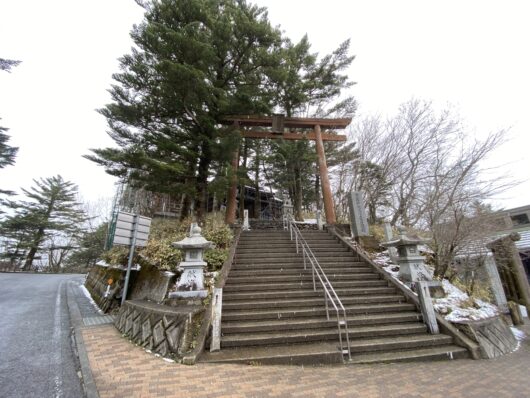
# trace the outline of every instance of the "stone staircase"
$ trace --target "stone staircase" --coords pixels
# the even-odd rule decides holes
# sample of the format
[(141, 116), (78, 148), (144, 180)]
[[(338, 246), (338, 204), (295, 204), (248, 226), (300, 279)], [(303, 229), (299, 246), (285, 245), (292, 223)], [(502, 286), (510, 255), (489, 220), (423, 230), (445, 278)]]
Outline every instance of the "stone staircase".
[[(336, 314), (330, 305), (330, 320), (326, 316), (324, 295), (317, 280), (317, 292), (313, 290), (312, 274), (310, 264), (305, 271), (302, 255), (296, 253), (295, 242), (290, 240), (289, 233), (281, 229), (242, 232), (234, 261), (223, 291), (221, 351), (203, 354), (202, 360), (212, 362), (235, 362), (263, 364), (304, 364), (341, 363), (349, 357), (340, 352)], [(468, 357), (466, 349), (453, 344), (452, 337), (443, 334), (435, 335), (429, 334), (415, 305), (407, 302), (403, 294), (380, 276), (369, 264), (364, 262), (329, 233), (322, 231), (302, 231), (304, 236), (346, 309), (351, 347), (352, 363), (388, 362)]]

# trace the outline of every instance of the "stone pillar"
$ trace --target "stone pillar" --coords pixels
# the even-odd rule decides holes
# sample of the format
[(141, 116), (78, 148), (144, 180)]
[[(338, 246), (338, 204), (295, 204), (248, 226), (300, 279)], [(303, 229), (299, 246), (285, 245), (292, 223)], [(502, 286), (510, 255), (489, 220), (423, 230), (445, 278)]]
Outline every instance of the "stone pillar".
[(348, 195), (348, 200), (350, 217), (351, 231), (353, 237), (356, 238), (369, 235), (369, 229), (368, 222), (366, 214), (362, 192), (355, 191), (351, 191)]
[(318, 230), (323, 230), (323, 225), (321, 215), (321, 211), (320, 209), (316, 211), (316, 218)]
[[(431, 334), (438, 334), (439, 330), (434, 309), (432, 302), (430, 291), (430, 284), (433, 282), (419, 281), (416, 284), (416, 291), (418, 295), (419, 300), (424, 323), (426, 324)], [(437, 283), (439, 286), (440, 284), (438, 281)]]
[(212, 352), (220, 350), (221, 332), (222, 302), (222, 288), (214, 288), (213, 296), (212, 309), (212, 337), (210, 345), (210, 351)]
[(505, 236), (487, 244), (487, 247), (492, 251), (497, 267), (508, 277), (514, 281), (511, 292), (508, 293), (517, 297), (508, 297), (524, 305), (530, 312), (530, 288), (522, 262), (517, 248), (514, 242), (520, 240), (520, 235), (517, 233), (511, 233), (510, 235)]
[[(393, 233), (391, 224), (388, 222), (383, 223), (385, 238), (386, 242), (392, 241), (393, 237)], [(388, 247), (389, 254), (391, 261), (395, 264), (397, 264), (398, 260), (398, 256), (397, 249), (394, 247)]]
[(250, 229), (248, 213), (248, 209), (245, 209), (244, 212), (244, 219), (242, 229), (244, 231), (249, 231)]
[(320, 175), (326, 221), (327, 225), (333, 225), (336, 223), (336, 219), (332, 195), (331, 187), (329, 179), (324, 148), (321, 133), (321, 129), (319, 125), (314, 126), (316, 141), (316, 150), (318, 159), (319, 171)]
[(498, 306), (502, 313), (506, 314), (509, 313), (508, 305), (505, 293), (503, 288), (502, 283), (497, 267), (493, 258), (491, 257), (486, 257), (484, 261), (484, 267), (488, 276), (495, 303)]

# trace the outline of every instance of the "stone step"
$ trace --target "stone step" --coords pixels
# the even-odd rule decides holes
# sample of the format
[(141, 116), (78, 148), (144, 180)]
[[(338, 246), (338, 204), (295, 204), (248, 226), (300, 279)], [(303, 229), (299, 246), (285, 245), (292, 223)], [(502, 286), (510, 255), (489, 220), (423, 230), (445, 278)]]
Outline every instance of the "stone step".
[(237, 363), (253, 365), (265, 365), (269, 364), (288, 365), (340, 364), (343, 363), (343, 357), (335, 342), (310, 342), (312, 343), (277, 346), (238, 347), (230, 348), (224, 348), (220, 351), (214, 352), (204, 352), (199, 359), (201, 362), (220, 363)]
[[(279, 333), (255, 333), (249, 334), (243, 333), (226, 335), (221, 338), (221, 347), (249, 346), (262, 345), (288, 344), (308, 342), (313, 341), (338, 340), (338, 330), (335, 328), (331, 329), (306, 329), (290, 331), (283, 331)], [(365, 326), (353, 328), (349, 328), (350, 341), (355, 340), (358, 344), (364, 338), (378, 336), (382, 337), (387, 336), (391, 336), (396, 339), (404, 335), (425, 333), (427, 329), (425, 325), (421, 323), (414, 324), (410, 323), (370, 326)]]
[(452, 344), (452, 337), (442, 334), (433, 335), (433, 334), (424, 333), (405, 336), (381, 337), (366, 339), (350, 339), (350, 352), (353, 354), (382, 351), (394, 351), (408, 349), (418, 349), (424, 347), (428, 347), (446, 345)]
[[(269, 247), (265, 247), (261, 246), (256, 248), (248, 248), (238, 247), (237, 254), (253, 254), (257, 256), (265, 255), (271, 253), (296, 253), (296, 246), (275, 246), (273, 250)], [(315, 247), (311, 246), (311, 249), (315, 255), (322, 253), (339, 253), (348, 252), (355, 256), (355, 254), (349, 250), (349, 248), (341, 246), (342, 247), (331, 247), (327, 246)]]
[(413, 361), (426, 361), (469, 358), (469, 353), (465, 348), (450, 344), (448, 345), (444, 345), (425, 348), (371, 353), (365, 353), (353, 355), (351, 361), (348, 361), (348, 364), (359, 364), (382, 363), (408, 362)]
[[(231, 292), (235, 292), (254, 291), (254, 292), (263, 291), (291, 290), (295, 291), (301, 289), (313, 289), (313, 284), (312, 280), (301, 281), (297, 282), (288, 282), (280, 283), (276, 282), (270, 283), (262, 283), (261, 279), (258, 283), (248, 283), (244, 284), (238, 283), (232, 279), (227, 282), (223, 289), (223, 294), (227, 294)], [(387, 280), (361, 280), (359, 281), (333, 281), (331, 284), (334, 289), (345, 288), (355, 288), (374, 287), (389, 286)], [(321, 289), (319, 280), (317, 278), (315, 282), (317, 291)]]
[[(236, 333), (248, 333), (277, 332), (289, 330), (310, 329), (318, 329), (331, 328), (336, 330), (337, 326), (336, 314), (332, 310), (329, 321), (325, 315), (319, 317), (291, 319), (287, 318), (273, 319), (257, 321), (224, 321), (221, 328), (223, 336)], [(366, 315), (348, 316), (347, 319), (349, 330), (362, 326), (391, 324), (396, 323), (404, 324), (409, 322), (414, 323), (421, 321), (421, 315), (416, 312), (399, 312), (397, 313), (389, 313)]]
[[(231, 271), (266, 271), (270, 273), (283, 273), (285, 272), (306, 274), (311, 272), (311, 265), (309, 261), (306, 262), (306, 267), (304, 268), (303, 260), (299, 263), (272, 263), (254, 264), (242, 263), (244, 264), (237, 263), (232, 265)], [(359, 273), (372, 272), (375, 270), (363, 263), (349, 263), (340, 262), (336, 263), (319, 263), (324, 273)]]
[[(259, 259), (283, 259), (298, 258), (302, 258), (302, 252), (296, 253), (296, 249), (289, 252), (280, 252), (275, 250), (267, 252), (262, 252), (248, 251), (243, 253), (237, 252), (235, 256), (236, 259), (241, 260), (252, 259), (250, 260)], [(347, 257), (352, 259), (356, 258), (351, 252), (345, 251), (332, 251), (328, 252), (312, 252), (318, 260), (321, 257), (331, 257), (336, 258), (341, 257)]]
[[(303, 255), (299, 255), (295, 257), (255, 257), (253, 258), (249, 257), (245, 258), (235, 257), (234, 263), (238, 265), (249, 265), (268, 264), (272, 265), (293, 264), (291, 265), (299, 264), (303, 264), (304, 260), (302, 256)], [(323, 257), (319, 256), (317, 259), (320, 265), (326, 264), (330, 264), (343, 263), (354, 265), (366, 265), (366, 263), (358, 261), (352, 256), (342, 257)]]
[[(228, 308), (223, 307), (222, 317), (223, 321), (243, 321), (273, 319), (291, 319), (320, 316), (325, 316), (326, 312), (323, 299), (314, 306), (267, 308), (262, 306), (258, 306), (254, 308), (239, 308), (235, 306)], [(374, 302), (369, 304), (345, 305), (345, 310), (348, 315), (360, 314), (365, 315), (372, 314), (416, 311), (416, 305), (409, 303), (387, 302)]]
[[(285, 240), (278, 240), (271, 242), (267, 240), (245, 241), (239, 240), (237, 248), (239, 250), (244, 248), (259, 249), (264, 249), (263, 242), (267, 242), (266, 248), (272, 247), (277, 248), (282, 248), (287, 247), (296, 248), (296, 244), (295, 241)], [(347, 247), (338, 242), (326, 241), (318, 242), (320, 241), (315, 241), (310, 244), (310, 248), (330, 248), (328, 247), (337, 248), (343, 248)]]
[[(266, 242), (271, 244), (289, 242), (295, 245), (296, 239), (293, 234), (292, 241), (289, 235), (283, 236), (269, 236), (271, 237), (263, 236), (253, 236), (249, 235), (245, 236), (242, 235), (240, 238), (239, 243), (257, 243), (266, 241)], [(340, 242), (334, 237), (330, 235), (324, 236), (303, 236), (304, 240), (308, 242), (318, 242), (333, 243), (340, 244)]]
[[(230, 274), (230, 278), (227, 280), (226, 285), (234, 285), (250, 283), (262, 283), (289, 282), (312, 281), (311, 271), (307, 271), (296, 275), (286, 275), (284, 274), (268, 276), (269, 275), (237, 276), (232, 273)], [(330, 281), (341, 281), (364, 280), (375, 280), (380, 279), (379, 274), (373, 273), (339, 273), (331, 273), (325, 272)]]
[[(283, 276), (281, 275), (298, 276), (311, 275), (310, 267), (304, 270), (303, 266), (288, 268), (279, 268), (265, 269), (257, 267), (245, 267), (239, 270), (235, 264), (231, 269), (228, 280), (233, 277), (254, 277), (258, 278), (264, 276)], [(370, 266), (359, 266), (353, 267), (347, 266), (349, 267), (330, 267), (322, 268), (328, 277), (335, 275), (351, 275), (373, 273), (374, 271)]]
[[(293, 291), (289, 290), (283, 290), (263, 292), (229, 292), (223, 293), (223, 301), (247, 300), (264, 299), (277, 300), (283, 298), (289, 298), (314, 297), (323, 296), (322, 292), (317, 290), (316, 292), (311, 288), (307, 289), (301, 289)], [(365, 288), (353, 288), (345, 289), (341, 288), (335, 289), (338, 296), (341, 297), (341, 302), (347, 296), (382, 294), (395, 294), (396, 290), (394, 287), (367, 287)]]

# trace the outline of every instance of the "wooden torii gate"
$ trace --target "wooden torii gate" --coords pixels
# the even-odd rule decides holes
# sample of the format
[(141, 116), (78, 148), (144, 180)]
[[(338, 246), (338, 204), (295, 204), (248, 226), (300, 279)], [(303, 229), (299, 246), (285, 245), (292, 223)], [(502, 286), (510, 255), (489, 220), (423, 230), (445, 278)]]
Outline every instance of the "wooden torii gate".
[[(288, 118), (281, 115), (267, 116), (250, 116), (245, 115), (223, 118), (222, 125), (233, 125), (236, 129), (245, 128), (240, 130), (242, 137), (256, 139), (273, 139), (296, 140), (306, 139), (316, 141), (316, 148), (326, 220), (327, 224), (331, 225), (336, 223), (336, 219), (324, 148), (323, 141), (346, 141), (346, 136), (322, 132), (321, 129), (345, 129), (351, 122), (351, 118), (330, 119), (322, 118)], [(229, 188), (225, 221), (229, 224), (234, 224), (236, 216), (237, 177), (236, 173), (239, 162), (239, 154), (237, 149), (233, 154), (232, 165), (234, 174)], [(288, 129), (297, 129), (297, 131), (288, 131)]]

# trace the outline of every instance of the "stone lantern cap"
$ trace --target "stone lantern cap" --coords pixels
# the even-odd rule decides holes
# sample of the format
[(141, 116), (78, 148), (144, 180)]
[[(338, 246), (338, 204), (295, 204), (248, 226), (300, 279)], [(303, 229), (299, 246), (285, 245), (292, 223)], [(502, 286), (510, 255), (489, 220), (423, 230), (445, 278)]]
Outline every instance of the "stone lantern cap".
[(214, 246), (213, 242), (206, 240), (201, 234), (202, 229), (197, 225), (199, 224), (194, 223), (191, 228), (190, 235), (182, 240), (177, 242), (173, 242), (172, 244), (175, 248), (184, 250), (189, 249), (206, 249), (213, 248)]
[(428, 239), (423, 239), (411, 237), (406, 235), (406, 228), (402, 227), (398, 227), (399, 234), (398, 238), (390, 241), (379, 244), (384, 247), (396, 247), (407, 246), (418, 245), (423, 244), (429, 241)]

